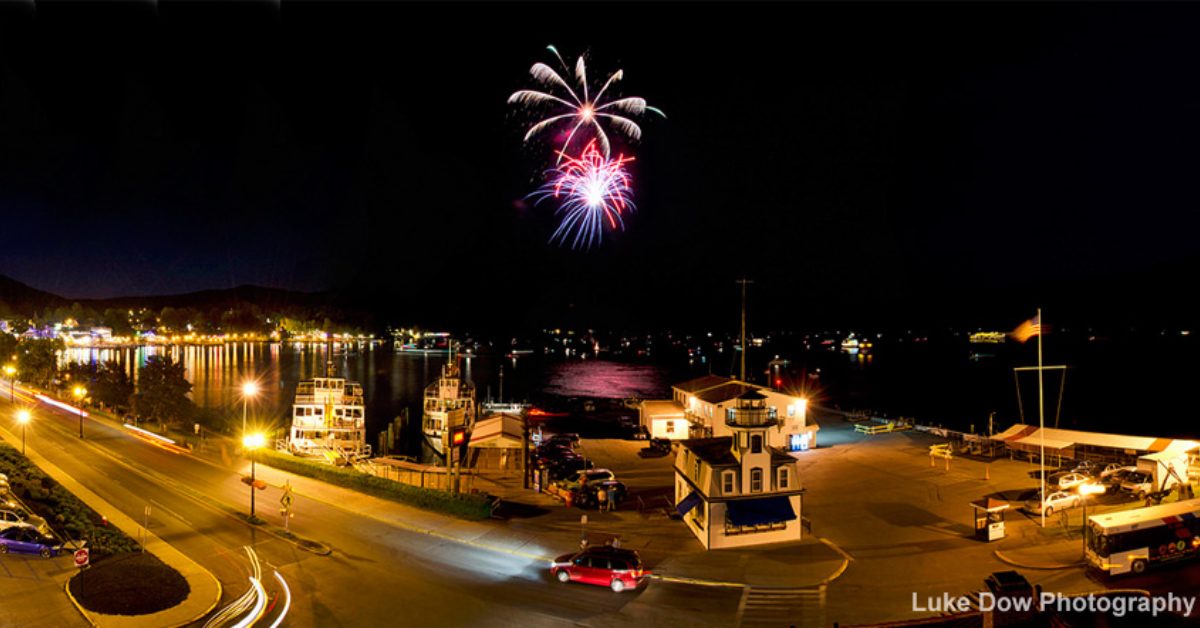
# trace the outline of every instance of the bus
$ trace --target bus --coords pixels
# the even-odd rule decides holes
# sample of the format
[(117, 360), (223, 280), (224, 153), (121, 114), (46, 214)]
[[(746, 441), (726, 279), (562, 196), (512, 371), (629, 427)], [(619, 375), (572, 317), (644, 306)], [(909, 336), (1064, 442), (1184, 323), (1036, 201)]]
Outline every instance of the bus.
[(1089, 517), (1086, 532), (1086, 557), (1090, 567), (1110, 575), (1130, 573), (1141, 574), (1151, 565), (1193, 558), (1200, 554), (1200, 498)]

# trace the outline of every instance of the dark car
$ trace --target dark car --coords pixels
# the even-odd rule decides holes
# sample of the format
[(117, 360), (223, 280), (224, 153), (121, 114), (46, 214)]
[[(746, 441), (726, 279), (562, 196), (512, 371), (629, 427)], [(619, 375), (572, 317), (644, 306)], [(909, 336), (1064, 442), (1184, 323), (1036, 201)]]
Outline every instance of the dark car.
[(576, 457), (579, 455), (572, 449), (558, 445), (543, 445), (535, 450), (533, 454), (533, 461), (535, 465), (549, 467), (556, 461)]
[(586, 549), (578, 553), (561, 555), (551, 562), (550, 574), (562, 583), (574, 581), (601, 586), (606, 586), (617, 592), (634, 589), (651, 574), (644, 569), (637, 551), (631, 550), (603, 546)]
[(562, 434), (555, 434), (549, 437), (545, 442), (548, 444), (564, 446), (572, 448), (579, 446), (580, 439), (579, 435), (575, 433), (564, 433)]
[(549, 468), (550, 477), (554, 480), (561, 480), (566, 478), (578, 471), (594, 468), (591, 461), (581, 457), (575, 457), (573, 458), (565, 458), (552, 462)]
[(61, 544), (56, 541), (53, 536), (43, 533), (34, 528), (28, 527), (13, 527), (0, 532), (0, 554), (11, 552), (38, 554), (45, 558), (58, 555), (61, 549)]

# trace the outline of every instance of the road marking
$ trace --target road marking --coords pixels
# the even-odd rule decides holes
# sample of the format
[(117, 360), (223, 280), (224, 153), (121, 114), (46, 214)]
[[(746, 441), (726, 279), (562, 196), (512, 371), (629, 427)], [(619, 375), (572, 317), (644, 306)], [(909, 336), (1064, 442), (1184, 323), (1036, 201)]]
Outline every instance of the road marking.
[(744, 589), (737, 612), (738, 626), (823, 626), (825, 622), (825, 585), (815, 587), (795, 588), (782, 588), (748, 587)]
[(150, 503), (155, 505), (158, 508), (187, 525), (189, 527), (194, 529), (195, 527), (191, 522), (182, 516), (153, 499), (149, 499)]

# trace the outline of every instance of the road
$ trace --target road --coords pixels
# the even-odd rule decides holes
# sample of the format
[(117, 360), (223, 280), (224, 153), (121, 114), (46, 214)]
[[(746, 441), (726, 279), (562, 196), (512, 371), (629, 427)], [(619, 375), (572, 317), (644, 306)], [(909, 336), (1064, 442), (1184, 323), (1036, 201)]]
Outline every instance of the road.
[[(736, 622), (738, 594), (717, 595), (700, 588), (652, 583), (644, 591), (616, 594), (599, 587), (555, 584), (547, 577), (545, 563), (442, 540), (399, 528), (367, 515), (297, 496), (292, 528), (333, 548), (331, 556), (317, 556), (258, 530), (195, 496), (196, 492), (238, 508), (247, 508), (248, 487), (239, 481), (241, 460), (220, 464), (153, 446), (106, 422), (85, 419), (85, 439), (79, 439), (77, 415), (40, 404), (28, 432), (29, 446), (138, 522), (149, 506), (148, 529), (212, 572), (223, 584), (222, 606), (240, 596), (249, 586), (250, 565), (242, 546), (253, 546), (262, 564), (264, 585), (273, 597), (281, 592), (271, 572), (277, 570), (287, 582), (293, 597), (287, 626), (352, 626), (393, 623), (408, 616), (430, 626), (605, 624), (626, 616), (672, 624), (680, 619), (671, 608), (686, 608), (716, 625)], [(259, 492), (260, 514), (277, 519), (278, 490)], [(635, 603), (644, 595), (655, 604)]]

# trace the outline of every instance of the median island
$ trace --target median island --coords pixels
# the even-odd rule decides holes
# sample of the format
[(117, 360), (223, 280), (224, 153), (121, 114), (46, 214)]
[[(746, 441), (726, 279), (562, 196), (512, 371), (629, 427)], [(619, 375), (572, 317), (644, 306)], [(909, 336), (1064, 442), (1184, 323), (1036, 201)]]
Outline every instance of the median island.
[(0, 472), (8, 477), (10, 491), (4, 496), (5, 506), (27, 512), (29, 524), (44, 524), (43, 529), (57, 539), (54, 545), (61, 543), (61, 553), (70, 554), (84, 539), (89, 553), (89, 566), (79, 571), (68, 583), (68, 591), (77, 604), (91, 612), (116, 615), (145, 615), (171, 608), (183, 602), (190, 592), (188, 584), (182, 575), (153, 555), (145, 553), (137, 542), (107, 522), (104, 518), (32, 463), (15, 448), (0, 442)]

